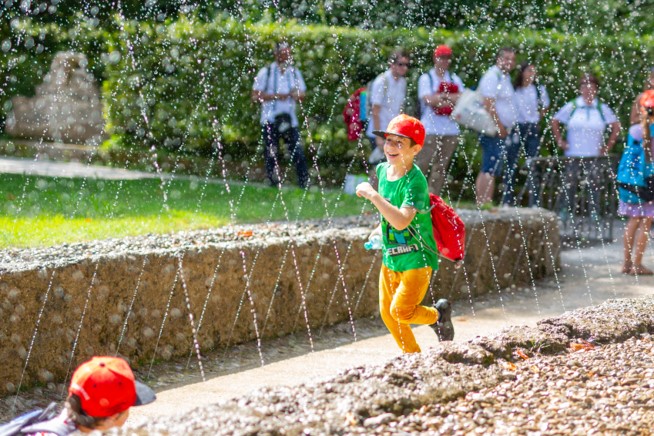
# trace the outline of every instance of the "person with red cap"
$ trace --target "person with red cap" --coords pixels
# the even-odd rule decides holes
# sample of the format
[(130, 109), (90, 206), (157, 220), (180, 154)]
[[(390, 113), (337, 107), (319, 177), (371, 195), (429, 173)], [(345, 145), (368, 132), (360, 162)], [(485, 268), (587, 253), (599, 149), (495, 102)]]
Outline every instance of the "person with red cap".
[(382, 265), (380, 273), (380, 311), (382, 319), (403, 353), (421, 352), (411, 328), (411, 324), (427, 324), (432, 326), (441, 341), (452, 340), (455, 334), (451, 319), (451, 306), (447, 299), (439, 299), (432, 308), (421, 304), (429, 285), (432, 272), (438, 268), (438, 253), (433, 234), (429, 205), (429, 193), (426, 179), (414, 160), (422, 148), (425, 140), (425, 128), (418, 119), (402, 114), (392, 119), (385, 130), (377, 130), (372, 133), (384, 139), (384, 151), (387, 161), (377, 166), (377, 175), (379, 182), (379, 192), (367, 182), (359, 184), (356, 189), (356, 194), (370, 201), (379, 210), (381, 223), (371, 234), (371, 238), (382, 236)]
[(448, 45), (440, 45), (435, 48), (433, 55), (434, 68), (421, 75), (418, 82), (418, 95), (421, 107), (421, 121), (425, 127), (426, 133), (425, 143), (422, 151), (418, 156), (416, 162), (427, 178), (430, 191), (438, 196), (447, 179), (446, 175), (451, 158), (459, 142), (459, 126), (450, 116), (458, 99), (465, 87), (461, 79), (455, 74), (449, 71), (453, 52)]
[(133, 373), (126, 361), (117, 357), (97, 356), (79, 366), (73, 374), (68, 391), (69, 395), (66, 401), (64, 409), (58, 415), (51, 419), (31, 424), (20, 428), (20, 434), (39, 436), (63, 436), (77, 431), (87, 433), (120, 427), (126, 422), (131, 407), (152, 403), (156, 397), (154, 392), (144, 384), (136, 381)]
[(644, 266), (642, 262), (649, 238), (650, 230), (654, 217), (654, 158), (654, 90), (646, 90), (641, 95), (639, 102), (639, 110), (640, 122), (630, 127), (626, 146), (618, 167), (617, 180), (619, 199), (618, 213), (628, 218), (623, 237), (624, 259), (622, 273), (638, 276), (654, 274), (652, 270)]

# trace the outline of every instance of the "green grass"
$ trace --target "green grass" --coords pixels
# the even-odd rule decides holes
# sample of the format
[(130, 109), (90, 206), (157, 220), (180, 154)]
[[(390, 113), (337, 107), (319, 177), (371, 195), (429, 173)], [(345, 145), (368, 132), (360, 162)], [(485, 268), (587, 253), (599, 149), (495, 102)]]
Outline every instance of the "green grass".
[[(49, 246), (59, 244), (154, 233), (159, 234), (195, 229), (212, 228), (234, 223), (252, 223), (269, 221), (324, 218), (328, 215), (343, 216), (360, 214), (364, 205), (364, 200), (329, 189), (324, 196), (320, 191), (285, 188), (280, 192), (276, 189), (244, 185), (231, 186), (229, 193), (223, 184), (206, 184), (202, 181), (175, 180), (169, 183), (155, 179), (120, 181), (109, 180), (56, 178), (1, 174), (0, 179), (0, 248)], [(365, 210), (371, 211), (369, 204)]]

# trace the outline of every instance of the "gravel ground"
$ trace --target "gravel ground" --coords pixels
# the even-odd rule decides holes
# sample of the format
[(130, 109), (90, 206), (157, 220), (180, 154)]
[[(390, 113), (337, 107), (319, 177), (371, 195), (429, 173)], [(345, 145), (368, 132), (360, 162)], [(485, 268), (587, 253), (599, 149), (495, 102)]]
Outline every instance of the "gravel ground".
[(354, 368), (326, 381), (289, 388), (269, 388), (209, 407), (198, 408), (187, 414), (141, 422), (121, 430), (121, 434), (204, 434), (208, 435), (301, 434), (522, 434), (650, 434), (654, 425), (654, 343), (650, 333), (654, 332), (654, 296), (643, 299), (612, 300), (598, 306), (582, 309), (540, 322), (537, 328), (513, 327), (493, 337), (476, 339), (465, 344), (448, 343), (420, 354), (401, 356), (382, 365)]
[(517, 363), (502, 363), (507, 379), (496, 386), (471, 392), (453, 402), (426, 405), (404, 416), (389, 416), (389, 422), (365, 429), (362, 433), (372, 433), (425, 432), (442, 435), (495, 434), (545, 434), (584, 435), (603, 434), (639, 435), (650, 434), (654, 428), (654, 339), (647, 333), (621, 343), (598, 346), (581, 342), (565, 354), (553, 357), (536, 356)]

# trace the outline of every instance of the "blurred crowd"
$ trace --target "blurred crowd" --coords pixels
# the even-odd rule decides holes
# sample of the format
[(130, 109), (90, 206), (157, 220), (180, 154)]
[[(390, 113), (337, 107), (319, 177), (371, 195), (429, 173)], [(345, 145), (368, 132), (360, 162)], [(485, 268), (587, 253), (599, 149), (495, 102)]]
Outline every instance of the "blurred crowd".
[[(524, 205), (516, 195), (516, 179), (520, 162), (529, 162), (540, 156), (543, 142), (542, 130), (549, 125), (559, 153), (559, 184), (554, 208), (563, 224), (576, 214), (580, 200), (584, 203), (584, 218), (599, 226), (602, 222), (605, 206), (600, 195), (606, 184), (606, 159), (618, 140), (622, 126), (611, 107), (599, 98), (600, 79), (592, 73), (583, 73), (578, 80), (578, 96), (558, 108), (552, 108), (547, 88), (538, 79), (538, 66), (529, 62), (516, 63), (517, 49), (504, 46), (497, 51), (494, 64), (489, 66), (475, 85), (466, 85), (451, 67), (454, 51), (442, 43), (432, 51), (433, 67), (419, 76), (417, 87), (418, 103), (413, 105), (407, 95), (407, 74), (412, 64), (409, 51), (398, 49), (389, 56), (387, 69), (350, 96), (343, 112), (349, 139), (369, 144), (368, 162), (372, 167), (385, 160), (384, 140), (372, 132), (384, 130), (391, 119), (402, 113), (411, 112), (424, 124), (426, 135), (424, 145), (415, 162), (427, 178), (430, 192), (449, 194), (448, 168), (455, 151), (463, 142), (461, 135), (462, 125), (477, 131), (481, 155), (481, 164), (475, 182), (475, 200), (480, 207), (492, 205), (497, 181), (501, 179), (500, 205), (508, 207)], [(259, 71), (254, 81), (252, 100), (261, 105), (261, 127), (265, 166), (269, 183), (277, 187), (285, 179), (278, 157), (281, 140), (285, 144), (295, 168), (299, 186), (306, 189), (310, 184), (306, 159), (300, 139), (299, 124), (295, 111), (297, 103), (302, 101), (307, 90), (302, 74), (293, 64), (291, 47), (286, 43), (277, 43), (274, 50), (274, 61)], [(641, 145), (651, 140), (649, 125), (654, 121), (654, 94), (647, 98), (654, 85), (654, 68), (652, 68), (641, 92), (633, 101), (628, 138), (616, 180), (619, 187), (619, 213), (629, 219), (624, 237), (625, 257), (623, 272), (627, 274), (653, 274), (641, 264), (654, 214), (654, 176), (648, 180), (651, 154)], [(527, 165), (525, 186), (528, 207), (541, 207), (542, 176), (534, 165)], [(467, 111), (488, 119), (484, 128), (462, 123), (458, 114)], [(580, 186), (584, 187), (586, 197), (579, 199)], [(372, 168), (369, 173), (374, 186), (374, 172)]]

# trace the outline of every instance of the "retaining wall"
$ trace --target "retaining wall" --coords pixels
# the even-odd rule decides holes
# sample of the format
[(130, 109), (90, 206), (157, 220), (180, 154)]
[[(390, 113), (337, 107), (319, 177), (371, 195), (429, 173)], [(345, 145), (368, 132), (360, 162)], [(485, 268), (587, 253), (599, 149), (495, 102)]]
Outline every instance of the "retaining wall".
[[(353, 218), (326, 222), (231, 227), (210, 231), (105, 241), (33, 250), (7, 250), (0, 252), (0, 387), (0, 396), (15, 392), (18, 386), (63, 382), (77, 364), (95, 354), (119, 354), (128, 358), (134, 367), (159, 359), (166, 360), (199, 351), (311, 329), (314, 335), (320, 326), (377, 314), (377, 289), (380, 253), (364, 251), (363, 243), (374, 224), (372, 218), (362, 220)], [(559, 261), (558, 225), (553, 213), (531, 209), (503, 209), (487, 212), (461, 211), (467, 226), (467, 251), (464, 268), (455, 269), (445, 260), (435, 274), (429, 295), (467, 300), (486, 293), (496, 293), (510, 285), (523, 286), (552, 274)]]

